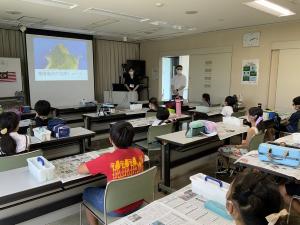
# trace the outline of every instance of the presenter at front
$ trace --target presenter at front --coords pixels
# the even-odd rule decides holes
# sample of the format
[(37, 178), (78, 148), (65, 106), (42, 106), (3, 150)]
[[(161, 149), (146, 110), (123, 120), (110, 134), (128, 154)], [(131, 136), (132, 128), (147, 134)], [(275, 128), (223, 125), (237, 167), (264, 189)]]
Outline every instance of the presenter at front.
[(175, 69), (176, 69), (176, 75), (173, 77), (171, 82), (172, 96), (173, 99), (177, 97), (183, 99), (183, 91), (186, 86), (186, 78), (182, 73), (182, 71), (183, 67), (181, 65), (177, 65)]
[(134, 73), (134, 69), (131, 67), (130, 67), (127, 74), (126, 73), (125, 80), (125, 85), (126, 89), (130, 92), (133, 91), (137, 91), (138, 87), (139, 89), (139, 84), (138, 80), (135, 76)]

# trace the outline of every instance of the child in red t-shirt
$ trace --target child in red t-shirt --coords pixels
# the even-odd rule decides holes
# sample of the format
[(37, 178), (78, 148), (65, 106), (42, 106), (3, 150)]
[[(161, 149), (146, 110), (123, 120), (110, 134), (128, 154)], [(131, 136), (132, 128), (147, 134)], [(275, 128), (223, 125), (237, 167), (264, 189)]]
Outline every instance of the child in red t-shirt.
[[(78, 168), (78, 172), (81, 174), (90, 174), (94, 175), (99, 174), (103, 174), (107, 176), (107, 181), (119, 179), (134, 175), (143, 172), (144, 156), (143, 152), (141, 150), (131, 147), (134, 135), (134, 129), (130, 123), (126, 122), (118, 122), (113, 125), (110, 130), (110, 135), (109, 139), (115, 150), (111, 153), (106, 153), (95, 159), (82, 164)], [(100, 211), (104, 213), (104, 199), (105, 187), (88, 187), (83, 194), (83, 199), (91, 204)], [(143, 200), (139, 201), (117, 210), (108, 214), (111, 216), (124, 216), (138, 209), (143, 204)], [(98, 221), (89, 210), (86, 210), (87, 218), (90, 225), (97, 225)]]

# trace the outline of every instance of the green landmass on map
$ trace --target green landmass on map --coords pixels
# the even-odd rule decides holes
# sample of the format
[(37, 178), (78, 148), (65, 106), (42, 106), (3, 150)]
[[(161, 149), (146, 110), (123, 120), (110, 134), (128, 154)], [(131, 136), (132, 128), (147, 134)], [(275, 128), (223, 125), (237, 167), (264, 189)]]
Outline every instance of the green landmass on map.
[(54, 48), (46, 58), (48, 62), (46, 69), (64, 69), (77, 70), (79, 66), (79, 59), (75, 56), (70, 54), (69, 50), (62, 44), (59, 44)]

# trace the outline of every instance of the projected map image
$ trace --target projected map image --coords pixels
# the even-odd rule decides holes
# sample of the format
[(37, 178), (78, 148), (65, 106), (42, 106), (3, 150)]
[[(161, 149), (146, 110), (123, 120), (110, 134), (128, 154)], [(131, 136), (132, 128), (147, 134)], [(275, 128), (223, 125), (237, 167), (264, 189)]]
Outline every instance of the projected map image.
[(87, 46), (85, 40), (62, 39), (46, 38), (33, 38), (34, 55), (35, 75), (35, 81), (50, 81), (73, 80), (88, 80)]

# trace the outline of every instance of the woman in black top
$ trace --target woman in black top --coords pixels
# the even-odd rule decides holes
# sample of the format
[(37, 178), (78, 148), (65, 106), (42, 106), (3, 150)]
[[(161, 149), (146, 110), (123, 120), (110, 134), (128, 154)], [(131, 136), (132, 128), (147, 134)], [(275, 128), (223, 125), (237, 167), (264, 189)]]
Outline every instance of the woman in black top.
[(125, 86), (128, 91), (137, 91), (138, 87), (139, 89), (139, 84), (137, 79), (134, 75), (134, 70), (131, 66), (128, 71), (128, 73), (125, 78)]

